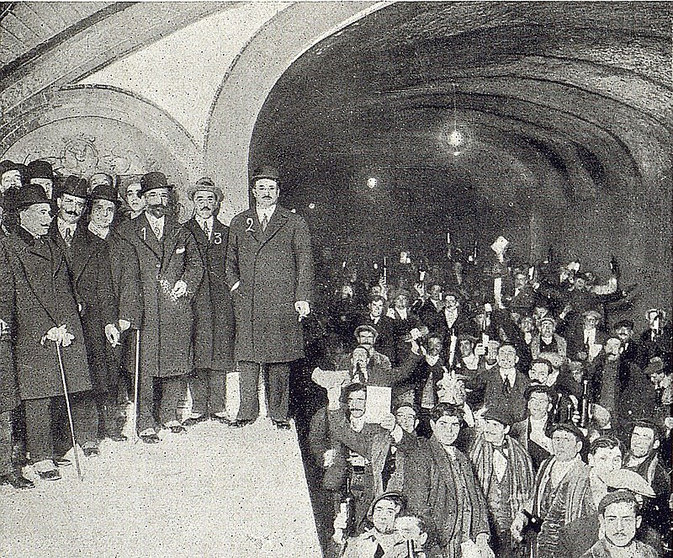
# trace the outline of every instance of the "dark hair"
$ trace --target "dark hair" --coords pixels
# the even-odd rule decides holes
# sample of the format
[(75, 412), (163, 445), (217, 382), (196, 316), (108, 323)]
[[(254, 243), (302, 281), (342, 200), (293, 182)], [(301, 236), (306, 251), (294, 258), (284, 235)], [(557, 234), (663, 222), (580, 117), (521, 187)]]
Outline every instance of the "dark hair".
[(346, 403), (350, 394), (360, 391), (366, 391), (366, 387), (364, 384), (356, 382), (348, 385), (343, 389), (342, 394), (342, 403)]
[(652, 430), (654, 434), (654, 441), (661, 441), (661, 431), (658, 425), (650, 420), (646, 419), (640, 419), (635, 421), (631, 430), (632, 434), (636, 427), (646, 428)]
[(553, 389), (543, 384), (537, 384), (533, 383), (525, 390), (524, 397), (527, 403), (528, 402), (533, 393), (542, 393), (546, 395), (550, 403), (553, 403), (554, 399), (552, 391)]
[(380, 295), (370, 295), (368, 299), (368, 305), (372, 303), (372, 302), (376, 302), (380, 301), (384, 303), (385, 306), (386, 302), (386, 298)]
[(626, 319), (618, 322), (613, 326), (613, 330), (616, 330), (625, 327), (629, 329), (633, 330), (635, 326), (633, 321), (628, 319)]
[(431, 411), (431, 418), (435, 423), (441, 416), (455, 416), (462, 422), (464, 415), (463, 410), (459, 406), (443, 402), (444, 403), (438, 403)]
[(428, 515), (420, 514), (417, 515), (406, 513), (398, 517), (405, 517), (414, 519), (418, 527), (420, 534), (427, 533), (427, 541), (425, 546), (428, 548), (432, 548), (438, 543), (437, 536), (437, 530), (434, 521)]
[(601, 448), (609, 449), (618, 448), (622, 451), (622, 446), (619, 440), (612, 436), (601, 436), (593, 441), (590, 446), (589, 453), (593, 455)]
[(406, 509), (406, 503), (402, 495), (394, 494), (385, 494), (377, 498), (377, 502), (372, 505), (372, 511), (378, 502), (385, 500), (392, 502), (400, 508), (400, 513)]
[(547, 359), (543, 358), (536, 358), (531, 361), (529, 369), (530, 368), (532, 368), (534, 364), (545, 364), (547, 367), (549, 373), (551, 374), (553, 370), (553, 366), (551, 362)]

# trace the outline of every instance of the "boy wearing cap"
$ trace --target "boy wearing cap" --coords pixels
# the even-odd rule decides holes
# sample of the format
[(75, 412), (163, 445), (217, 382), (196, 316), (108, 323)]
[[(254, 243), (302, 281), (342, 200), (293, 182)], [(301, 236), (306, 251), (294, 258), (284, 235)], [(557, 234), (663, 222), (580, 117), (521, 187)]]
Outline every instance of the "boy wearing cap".
[(261, 371), (268, 379), (268, 406), (270, 418), (278, 429), (289, 429), (289, 363), (304, 357), (304, 346), (301, 320), (310, 314), (314, 274), (310, 232), (304, 218), (278, 205), (280, 191), (278, 170), (272, 167), (262, 167), (253, 174), (251, 184), (256, 206), (235, 216), (231, 221), (226, 263), (226, 279), (233, 299), (236, 321), (235, 347), (234, 351), (240, 374), (240, 406), (235, 426), (242, 426), (254, 422), (259, 414), (258, 383)]
[[(179, 223), (169, 208), (171, 186), (162, 172), (152, 172), (141, 177), (141, 193), (147, 204), (142, 215), (126, 222), (120, 227), (120, 234), (134, 246), (138, 255), (144, 303), (144, 313), (140, 331), (140, 375), (138, 428), (141, 439), (148, 444), (160, 441), (157, 431), (162, 426), (177, 434), (186, 431), (181, 422), (180, 405), (186, 394), (186, 377), (193, 369), (192, 333), (194, 318), (192, 300), (202, 280), (204, 267), (193, 234)], [(155, 385), (160, 395), (155, 407), (154, 401)]]
[[(585, 440), (582, 432), (572, 423), (554, 425), (552, 436), (552, 448), (553, 456), (542, 464), (536, 476), (532, 500), (523, 507), (530, 515), (539, 519), (540, 530), (533, 544), (533, 558), (553, 558), (558, 554), (560, 528), (577, 519), (591, 514), (595, 508), (591, 496), (589, 481), (589, 469), (579, 456)], [(512, 523), (511, 532), (514, 540), (522, 540), (522, 529), (530, 522), (529, 517), (520, 511)]]
[(511, 524), (516, 514), (532, 496), (534, 478), (533, 465), (529, 455), (519, 442), (509, 436), (511, 424), (511, 418), (505, 410), (496, 407), (487, 410), (483, 415), (483, 430), (474, 441), (470, 453), (470, 457), (477, 477), (487, 501), (492, 532), (491, 546), (498, 558), (517, 558), (523, 556), (524, 547), (515, 543), (512, 539), (510, 531)]
[(598, 511), (601, 528), (603, 535), (581, 558), (655, 558), (659, 555), (652, 547), (635, 539), (636, 533), (642, 522), (638, 503), (633, 493), (627, 490), (619, 490), (608, 494), (601, 500)]
[(225, 407), (225, 390), (226, 374), (233, 371), (234, 317), (231, 296), (225, 280), (225, 262), (230, 228), (220, 222), (217, 218), (223, 198), (222, 190), (215, 185), (211, 178), (204, 177), (188, 190), (188, 197), (194, 204), (194, 215), (185, 225), (194, 237), (205, 268), (204, 277), (195, 296), (194, 371), (188, 379), (192, 396), (192, 414), (186, 424), (210, 418), (228, 423)]

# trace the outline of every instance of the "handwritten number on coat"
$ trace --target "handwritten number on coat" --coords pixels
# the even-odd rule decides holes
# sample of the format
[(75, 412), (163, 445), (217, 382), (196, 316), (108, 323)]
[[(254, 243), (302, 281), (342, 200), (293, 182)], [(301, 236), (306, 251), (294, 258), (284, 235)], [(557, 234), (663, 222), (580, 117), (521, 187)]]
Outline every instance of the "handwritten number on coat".
[(222, 243), (222, 234), (219, 232), (215, 232), (213, 233), (214, 239), (213, 241), (215, 245), (218, 245)]

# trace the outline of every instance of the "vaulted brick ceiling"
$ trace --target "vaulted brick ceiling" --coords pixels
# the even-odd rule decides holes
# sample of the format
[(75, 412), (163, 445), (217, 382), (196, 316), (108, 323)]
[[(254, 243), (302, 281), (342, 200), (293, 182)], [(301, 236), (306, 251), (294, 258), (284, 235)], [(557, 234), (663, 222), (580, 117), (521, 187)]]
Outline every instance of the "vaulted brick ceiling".
[[(252, 151), (265, 159), (280, 159), (304, 175), (328, 165), (349, 167), (356, 174), (373, 168), (410, 169), (448, 184), (458, 181), (488, 191), (495, 202), (520, 201), (555, 205), (595, 198), (605, 191), (629, 197), (643, 179), (657, 180), (669, 165), (673, 119), (673, 85), (671, 77), (671, 5), (667, 3), (580, 3), (412, 2), (389, 5), (321, 42), (294, 63), (271, 93), (258, 122)], [(453, 126), (453, 83), (458, 127), (469, 140), (456, 157), (445, 141)]]

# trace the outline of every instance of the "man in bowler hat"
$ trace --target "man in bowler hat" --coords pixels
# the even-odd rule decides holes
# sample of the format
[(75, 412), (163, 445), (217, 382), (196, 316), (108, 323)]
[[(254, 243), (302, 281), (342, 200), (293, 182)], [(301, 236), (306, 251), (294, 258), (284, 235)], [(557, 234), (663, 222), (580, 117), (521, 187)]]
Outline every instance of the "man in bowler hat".
[(226, 278), (232, 294), (236, 319), (235, 358), (238, 363), (240, 375), (240, 408), (235, 426), (241, 426), (254, 422), (259, 412), (257, 388), (260, 369), (268, 379), (268, 407), (270, 417), (278, 429), (289, 429), (288, 414), (289, 392), (289, 363), (304, 356), (301, 320), (310, 313), (314, 272), (309, 228), (302, 217), (278, 205), (280, 191), (278, 170), (272, 167), (262, 167), (253, 174), (251, 182), (255, 206), (235, 216), (231, 222), (226, 264)]
[[(158, 430), (163, 427), (177, 434), (186, 431), (181, 422), (180, 405), (186, 394), (186, 377), (193, 369), (192, 333), (194, 324), (193, 299), (203, 278), (203, 264), (193, 234), (178, 222), (169, 209), (170, 193), (173, 187), (162, 172), (152, 172), (142, 176), (140, 193), (147, 203), (144, 212), (135, 219), (124, 222), (120, 229), (122, 236), (135, 247), (139, 259), (144, 311), (141, 327), (140, 371), (138, 431), (141, 439), (147, 443), (159, 442)], [(154, 405), (155, 388), (159, 397)]]

